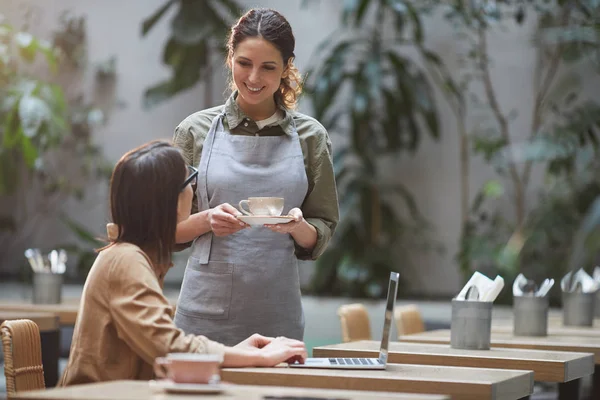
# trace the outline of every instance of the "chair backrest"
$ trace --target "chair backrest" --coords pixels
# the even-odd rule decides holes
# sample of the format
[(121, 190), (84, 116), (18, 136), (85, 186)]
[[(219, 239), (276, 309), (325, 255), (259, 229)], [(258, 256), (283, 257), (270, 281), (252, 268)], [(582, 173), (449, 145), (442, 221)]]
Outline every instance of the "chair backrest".
[(423, 332), (425, 329), (421, 314), (417, 306), (412, 304), (407, 306), (396, 307), (394, 314), (398, 335), (405, 335)]
[(369, 318), (367, 310), (364, 305), (356, 303), (358, 304), (353, 304), (343, 305), (339, 307), (337, 313), (340, 318), (342, 335), (342, 342), (349, 342), (361, 340), (372, 340)]
[(45, 388), (42, 360), (40, 333), (37, 324), (30, 320), (24, 319), (19, 320), (6, 320), (0, 326), (0, 334), (2, 338), (7, 395), (9, 399), (18, 392)]

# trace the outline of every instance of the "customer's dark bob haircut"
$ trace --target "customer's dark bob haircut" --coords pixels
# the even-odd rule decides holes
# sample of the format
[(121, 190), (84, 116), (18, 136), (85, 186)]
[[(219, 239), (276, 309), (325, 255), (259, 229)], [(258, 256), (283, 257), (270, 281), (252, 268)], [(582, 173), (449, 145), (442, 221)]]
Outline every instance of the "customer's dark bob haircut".
[(110, 207), (112, 222), (118, 226), (118, 235), (112, 243), (128, 242), (137, 245), (157, 263), (161, 265), (170, 264), (176, 235), (178, 201), (182, 185), (186, 178), (186, 164), (179, 150), (166, 141), (151, 141), (124, 154), (114, 168), (110, 184)]

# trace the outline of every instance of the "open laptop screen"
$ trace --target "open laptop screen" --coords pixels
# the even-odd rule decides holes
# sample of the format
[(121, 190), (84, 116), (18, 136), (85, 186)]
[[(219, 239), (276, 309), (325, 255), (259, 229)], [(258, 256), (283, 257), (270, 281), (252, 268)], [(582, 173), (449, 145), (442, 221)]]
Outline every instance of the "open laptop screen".
[(384, 325), (382, 335), (379, 361), (384, 365), (387, 363), (389, 340), (391, 329), (391, 325), (393, 317), (394, 307), (397, 293), (399, 274), (391, 271), (390, 276), (385, 313)]

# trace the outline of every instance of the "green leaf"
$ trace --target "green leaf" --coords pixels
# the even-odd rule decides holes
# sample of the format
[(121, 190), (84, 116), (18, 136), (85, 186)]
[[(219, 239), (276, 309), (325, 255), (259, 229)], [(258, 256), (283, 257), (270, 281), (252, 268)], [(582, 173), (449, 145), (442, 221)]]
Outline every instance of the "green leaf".
[(47, 104), (42, 99), (30, 95), (26, 95), (21, 98), (18, 111), (20, 120), (24, 135), (30, 138), (36, 135), (44, 122), (48, 122), (51, 118), (51, 111)]
[(368, 7), (372, 2), (371, 0), (360, 0), (360, 2), (358, 8), (356, 12), (355, 19), (354, 23), (357, 25), (361, 25), (366, 11), (367, 11)]
[(343, 25), (348, 25), (349, 20), (351, 15), (354, 14), (359, 4), (359, 0), (344, 0), (343, 3), (342, 16), (341, 20)]
[(197, 2), (188, 0), (180, 2), (180, 7), (177, 13), (171, 22), (171, 26), (172, 38), (181, 44), (190, 45), (194, 45), (199, 42), (207, 40), (213, 35), (221, 34), (225, 25), (221, 17), (210, 7), (210, 3), (206, 1)]
[(142, 24), (142, 36), (145, 36), (162, 17), (175, 2), (175, 0), (169, 0), (164, 4), (152, 15), (144, 20)]
[(504, 189), (501, 183), (497, 180), (490, 180), (485, 183), (483, 190), (483, 192), (487, 198), (496, 198), (501, 197), (504, 193)]
[(63, 223), (81, 240), (95, 247), (99, 247), (103, 245), (103, 242), (98, 239), (94, 234), (85, 228), (85, 227), (66, 215), (67, 214), (62, 214), (60, 218)]
[(21, 152), (26, 165), (30, 169), (34, 169), (35, 162), (38, 157), (38, 151), (33, 145), (30, 138), (24, 135), (21, 138)]
[(17, 45), (20, 53), (24, 60), (30, 63), (34, 61), (37, 53), (38, 45), (37, 39), (29, 33), (25, 32), (19, 32), (15, 34), (14, 38)]

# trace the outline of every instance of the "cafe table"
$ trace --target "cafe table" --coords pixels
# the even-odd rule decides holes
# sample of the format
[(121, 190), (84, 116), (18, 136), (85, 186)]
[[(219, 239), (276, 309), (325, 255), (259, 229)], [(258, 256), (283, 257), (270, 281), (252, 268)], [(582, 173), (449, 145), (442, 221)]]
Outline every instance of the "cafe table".
[[(507, 348), (552, 351), (587, 353), (591, 353), (594, 355), (593, 398), (600, 398), (600, 387), (599, 383), (600, 375), (600, 338), (590, 337), (585, 338), (574, 336), (549, 335), (544, 337), (536, 337), (516, 336), (511, 333), (502, 333), (492, 332), (491, 339), (491, 345), (493, 348), (498, 347)], [(432, 344), (444, 344), (448, 345), (450, 342), (450, 329), (440, 329), (409, 335), (403, 335), (399, 336), (399, 340), (403, 342), (423, 343)], [(559, 385), (560, 397), (566, 399), (577, 398), (579, 390), (579, 380), (574, 380)]]
[[(78, 297), (64, 299), (61, 303), (55, 304), (34, 304), (29, 300), (3, 299), (0, 298), (0, 311), (21, 312), (42, 312), (57, 314), (61, 326), (71, 326), (75, 325), (81, 299)], [(175, 307), (177, 302), (177, 296), (172, 296), (166, 296), (170, 303)]]
[[(549, 318), (547, 332), (551, 336), (575, 336), (580, 337), (583, 339), (589, 337), (596, 338), (600, 338), (600, 321), (596, 320), (593, 327), (567, 326), (563, 325), (562, 318)], [(492, 325), (492, 333), (513, 333), (513, 319), (500, 319), (498, 320), (493, 320)]]
[(365, 370), (319, 369), (279, 367), (269, 368), (248, 368), (222, 369), (222, 380), (239, 384), (256, 384), (270, 386), (297, 387), (306, 387), (322, 389), (373, 391), (404, 393), (449, 395), (452, 400), (515, 400), (525, 398), (531, 394), (533, 389), (533, 372), (522, 370), (494, 369), (402, 364), (387, 364), (386, 370)]
[(342, 390), (331, 390), (300, 388), (256, 386), (228, 384), (222, 393), (215, 394), (181, 393), (170, 393), (154, 389), (152, 383), (147, 381), (138, 381), (122, 380), (108, 382), (77, 385), (67, 387), (18, 393), (13, 399), (44, 400), (112, 400), (117, 399), (140, 400), (176, 400), (197, 399), (210, 400), (214, 399), (259, 400), (335, 400), (444, 400), (448, 400), (449, 397), (441, 395), (430, 395), (393, 393), (361, 392)]
[(57, 315), (59, 320), (60, 325), (74, 325), (76, 320), (80, 301), (79, 298), (64, 299), (63, 302), (56, 304), (34, 304), (30, 301), (24, 300), (17, 300), (13, 299), (0, 301), (0, 312), (14, 312), (18, 313), (27, 312), (36, 312), (51, 313)]

